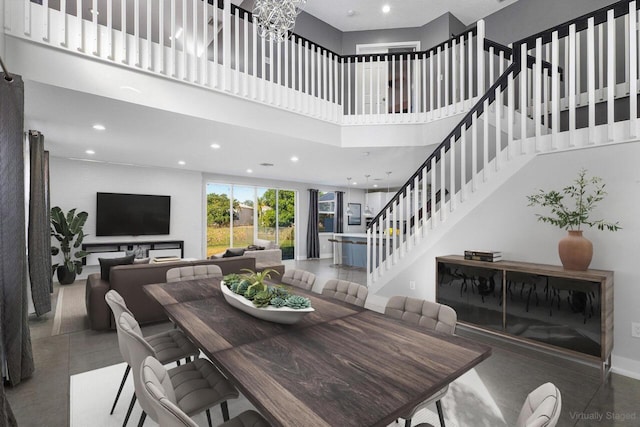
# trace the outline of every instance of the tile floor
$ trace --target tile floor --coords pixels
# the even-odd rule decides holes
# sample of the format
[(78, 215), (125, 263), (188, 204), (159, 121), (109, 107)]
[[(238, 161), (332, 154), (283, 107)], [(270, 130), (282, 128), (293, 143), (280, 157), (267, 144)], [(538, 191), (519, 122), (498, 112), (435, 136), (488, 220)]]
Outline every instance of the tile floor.
[[(453, 424), (463, 427), (491, 426), (513, 426), (526, 395), (538, 385), (548, 381), (554, 382), (562, 392), (563, 410), (559, 426), (640, 426), (640, 381), (614, 374), (604, 383), (600, 382), (598, 368), (515, 345), (459, 328), (458, 334), (490, 344), (495, 349), (491, 357), (476, 368), (478, 383), (486, 396), (481, 400), (472, 398), (461, 388), (453, 388), (442, 403), (447, 417)], [(47, 317), (34, 322), (32, 335), (36, 367), (34, 376), (17, 387), (7, 389), (7, 396), (21, 427), (35, 426), (60, 427), (69, 425), (70, 376), (122, 362), (115, 332), (100, 332), (88, 330), (53, 336), (44, 333), (47, 322), (53, 322), (55, 309)], [(287, 261), (287, 268), (300, 268), (314, 272), (322, 283), (332, 277), (364, 283), (366, 279), (363, 270), (330, 267), (331, 260)], [(168, 324), (158, 324), (143, 327), (145, 335), (165, 329)], [(495, 419), (484, 415), (497, 412), (503, 421), (496, 423)]]

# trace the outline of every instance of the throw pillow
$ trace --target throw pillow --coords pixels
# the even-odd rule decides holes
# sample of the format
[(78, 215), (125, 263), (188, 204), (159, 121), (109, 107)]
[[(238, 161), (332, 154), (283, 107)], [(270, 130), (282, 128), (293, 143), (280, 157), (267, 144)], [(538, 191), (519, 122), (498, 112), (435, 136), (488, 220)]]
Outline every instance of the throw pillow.
[(145, 257), (147, 258), (134, 258), (133, 263), (134, 264), (149, 264), (150, 262), (150, 257)]
[(249, 245), (247, 248), (248, 251), (257, 250), (265, 250), (265, 247), (254, 245)]
[(110, 271), (111, 267), (119, 265), (128, 265), (133, 264), (134, 260), (134, 255), (129, 255), (131, 256), (127, 256), (119, 258), (99, 258), (100, 267), (101, 271), (101, 276), (102, 280), (109, 281), (110, 277)]
[(245, 250), (244, 248), (228, 248), (222, 256), (223, 258), (241, 256), (244, 254)]

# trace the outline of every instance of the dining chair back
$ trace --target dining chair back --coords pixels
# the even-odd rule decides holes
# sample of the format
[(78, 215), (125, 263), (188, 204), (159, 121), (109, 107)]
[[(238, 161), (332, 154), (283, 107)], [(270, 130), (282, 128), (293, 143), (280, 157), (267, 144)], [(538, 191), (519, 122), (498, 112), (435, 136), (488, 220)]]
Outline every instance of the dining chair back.
[[(457, 314), (451, 307), (441, 304), (415, 298), (403, 296), (394, 296), (389, 299), (385, 308), (385, 316), (428, 329), (444, 333), (453, 335), (455, 331), (457, 320)], [(412, 409), (409, 413), (404, 416), (405, 422), (405, 427), (411, 427), (411, 421), (415, 414), (426, 407), (435, 402), (441, 427), (445, 427), (445, 421), (441, 401), (448, 391), (448, 385), (447, 385)]]
[(516, 423), (516, 427), (553, 427), (557, 425), (561, 410), (562, 402), (560, 390), (553, 384), (548, 382), (540, 386), (534, 390), (528, 395), (522, 408)]
[[(160, 427), (195, 427), (199, 426), (176, 404), (176, 393), (172, 382), (168, 372), (164, 366), (152, 357), (148, 357), (143, 360), (141, 371), (141, 381), (143, 385), (143, 392), (151, 404), (155, 408), (158, 419), (157, 421)], [(252, 410), (247, 410), (235, 417), (223, 423), (218, 427), (269, 427), (267, 421), (259, 414)]]
[(191, 427), (199, 427), (194, 421), (176, 405), (175, 391), (167, 371), (163, 365), (155, 358), (149, 356), (144, 359), (141, 369), (142, 392), (149, 403), (154, 409), (157, 416), (157, 421), (160, 427), (174, 427), (178, 426)]
[(429, 329), (449, 334), (454, 334), (457, 321), (457, 315), (454, 309), (446, 305), (415, 298), (403, 296), (394, 296), (389, 299), (384, 312), (386, 316)]
[(330, 279), (325, 285), (322, 291), (322, 294), (357, 306), (364, 307), (368, 293), (367, 287), (354, 282), (337, 279)]
[(212, 278), (222, 278), (223, 276), (221, 268), (217, 265), (211, 264), (206, 265), (201, 265), (178, 267), (169, 269), (166, 274), (166, 282), (172, 282), (201, 279)]
[[(233, 386), (217, 369), (211, 362), (205, 359), (197, 359), (172, 369), (168, 371), (171, 383), (180, 385), (175, 390), (175, 401), (178, 407), (190, 416), (206, 410), (209, 424), (211, 426), (211, 418), (209, 408), (220, 404), (224, 421), (229, 420), (227, 400), (238, 397), (239, 393)], [(144, 411), (141, 419), (141, 423), (148, 414), (154, 421), (158, 420), (157, 413), (144, 393), (140, 372), (143, 360), (150, 356), (155, 357), (154, 350), (143, 338), (138, 324), (133, 317), (126, 313), (122, 313), (118, 322), (121, 329), (130, 359), (130, 365), (133, 372), (135, 393)]]
[(316, 278), (315, 274), (309, 272), (304, 270), (294, 269), (288, 269), (284, 274), (281, 279), (282, 283), (289, 285), (298, 287), (307, 290), (311, 290), (315, 282)]

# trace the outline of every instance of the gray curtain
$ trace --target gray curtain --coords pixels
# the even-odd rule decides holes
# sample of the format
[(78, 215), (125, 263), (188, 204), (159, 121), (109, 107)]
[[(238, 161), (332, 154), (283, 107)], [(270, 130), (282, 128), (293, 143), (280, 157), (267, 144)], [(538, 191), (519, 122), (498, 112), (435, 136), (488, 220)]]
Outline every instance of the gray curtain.
[(29, 275), (31, 286), (31, 294), (36, 313), (39, 316), (51, 311), (52, 269), (51, 257), (50, 224), (49, 211), (47, 201), (48, 176), (45, 175), (47, 168), (45, 163), (47, 160), (44, 149), (44, 137), (39, 131), (29, 131), (30, 175), (28, 244), (28, 257)]
[(319, 258), (320, 254), (319, 232), (318, 225), (319, 221), (318, 202), (318, 189), (309, 189), (309, 216), (307, 234), (307, 259)]
[(343, 233), (344, 227), (344, 192), (338, 191), (336, 193), (336, 202), (335, 229), (335, 233)]
[(13, 76), (11, 83), (5, 80), (4, 75), (0, 72), (0, 242), (0, 324), (3, 355), (6, 365), (5, 373), (11, 385), (16, 385), (23, 379), (32, 376), (34, 368), (30, 335), (27, 321), (28, 315), (26, 275), (26, 249), (25, 224), (23, 128), (24, 116), (24, 84), (20, 76)]

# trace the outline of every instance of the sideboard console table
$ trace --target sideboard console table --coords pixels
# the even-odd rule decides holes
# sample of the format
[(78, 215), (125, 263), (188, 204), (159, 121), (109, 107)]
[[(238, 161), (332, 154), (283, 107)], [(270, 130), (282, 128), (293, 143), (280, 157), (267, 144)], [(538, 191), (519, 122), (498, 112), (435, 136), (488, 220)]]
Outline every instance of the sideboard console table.
[(453, 256), (436, 257), (436, 298), (439, 303), (448, 305), (455, 309), (460, 323), (521, 341), (525, 343), (552, 349), (600, 362), (604, 380), (611, 366), (611, 354), (613, 346), (613, 272), (601, 270), (570, 271), (558, 266), (510, 261), (487, 262), (467, 260), (462, 256)]

